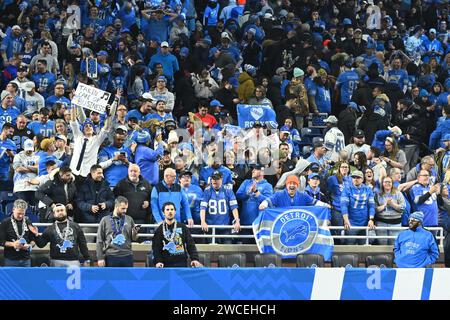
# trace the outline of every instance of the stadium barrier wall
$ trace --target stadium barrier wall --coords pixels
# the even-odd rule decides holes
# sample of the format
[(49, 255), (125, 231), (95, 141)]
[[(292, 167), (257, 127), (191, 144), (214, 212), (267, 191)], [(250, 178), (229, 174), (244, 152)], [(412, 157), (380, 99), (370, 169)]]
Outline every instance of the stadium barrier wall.
[(215, 300), (283, 300), (287, 299), (304, 300), (421, 300), (450, 299), (450, 269), (356, 269), (334, 268), (303, 269), (297, 268), (239, 268), (217, 269), (202, 268), (198, 269), (96, 268), (0, 268), (0, 299), (5, 300), (117, 300), (202, 300), (206, 299)]

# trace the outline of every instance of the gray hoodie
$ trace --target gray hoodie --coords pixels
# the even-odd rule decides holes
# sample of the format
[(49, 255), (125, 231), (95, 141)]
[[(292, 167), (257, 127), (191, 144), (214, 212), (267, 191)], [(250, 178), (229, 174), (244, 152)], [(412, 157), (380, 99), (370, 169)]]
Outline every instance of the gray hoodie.
[[(99, 225), (97, 233), (97, 247), (96, 245), (97, 259), (100, 260), (104, 260), (106, 255), (111, 256), (124, 257), (132, 254), (132, 229), (135, 225), (133, 218), (125, 214), (125, 221), (122, 234), (123, 234), (125, 238), (125, 242), (122, 246), (118, 246), (112, 243), (114, 236), (111, 221), (111, 214), (102, 218)], [(112, 219), (118, 219), (117, 217)]]

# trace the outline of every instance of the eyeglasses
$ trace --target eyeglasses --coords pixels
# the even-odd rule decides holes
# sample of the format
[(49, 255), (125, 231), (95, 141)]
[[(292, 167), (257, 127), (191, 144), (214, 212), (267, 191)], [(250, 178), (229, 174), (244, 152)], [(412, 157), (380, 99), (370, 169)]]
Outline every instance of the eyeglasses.
[(127, 109), (118, 109), (118, 111), (127, 111)]
[(421, 176), (426, 177), (430, 177), (430, 175), (426, 174), (421, 174), (423, 175), (418, 175)]
[(344, 168), (348, 169), (350, 167), (348, 166), (342, 166), (339, 168)]

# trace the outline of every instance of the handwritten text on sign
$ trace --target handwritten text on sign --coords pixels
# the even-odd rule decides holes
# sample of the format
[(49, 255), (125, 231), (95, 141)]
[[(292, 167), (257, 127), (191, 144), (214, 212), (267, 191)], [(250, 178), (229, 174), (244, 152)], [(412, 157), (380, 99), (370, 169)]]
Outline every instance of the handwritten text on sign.
[(74, 104), (90, 110), (95, 111), (99, 113), (104, 113), (109, 100), (111, 94), (109, 93), (91, 86), (86, 85), (82, 83), (79, 83), (76, 90), (74, 98), (72, 99), (72, 103)]

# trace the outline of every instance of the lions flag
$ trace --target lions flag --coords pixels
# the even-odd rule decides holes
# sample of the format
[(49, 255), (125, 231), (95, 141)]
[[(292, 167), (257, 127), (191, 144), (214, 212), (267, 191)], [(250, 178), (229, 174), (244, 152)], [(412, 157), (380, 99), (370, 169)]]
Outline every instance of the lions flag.
[(324, 255), (324, 261), (330, 261), (333, 253), (334, 245), (333, 239), (327, 224), (327, 217), (329, 217), (329, 209), (325, 207), (320, 207), (312, 206), (309, 207), (269, 208), (260, 213), (253, 223), (253, 230), (257, 245), (260, 253), (275, 253), (285, 258), (294, 258), (299, 254), (307, 254), (312, 253)]

